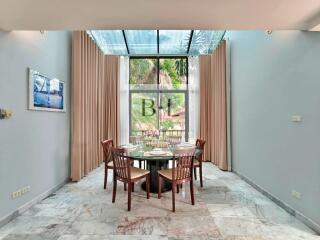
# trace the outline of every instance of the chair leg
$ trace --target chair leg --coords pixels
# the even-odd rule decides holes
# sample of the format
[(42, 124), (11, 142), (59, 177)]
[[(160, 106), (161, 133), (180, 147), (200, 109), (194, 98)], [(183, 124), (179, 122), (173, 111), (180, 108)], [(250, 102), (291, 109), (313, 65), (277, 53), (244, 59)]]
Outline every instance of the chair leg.
[(196, 181), (197, 179), (197, 175), (196, 168), (194, 168), (194, 175)]
[(131, 191), (134, 192), (134, 182), (130, 183), (132, 184)]
[(133, 186), (131, 182), (128, 182), (128, 211), (132, 210), (131, 209), (131, 190), (132, 186)]
[(161, 178), (159, 174), (158, 176), (158, 199), (162, 198), (161, 197)]
[(112, 203), (116, 202), (115, 201), (116, 195), (117, 185), (117, 181), (114, 177), (113, 184), (113, 188)]
[(178, 184), (176, 185), (177, 191), (178, 194), (179, 192), (180, 184)]
[(127, 187), (125, 186), (127, 186), (125, 182), (124, 183), (124, 191), (127, 191)]
[(146, 184), (147, 198), (148, 200), (150, 197), (150, 175), (149, 173), (146, 177)]
[(202, 170), (202, 166), (201, 164), (199, 168), (200, 178), (200, 183), (201, 189), (203, 187), (203, 183)]
[[(104, 189), (106, 189), (107, 183), (108, 171), (107, 167), (105, 167), (105, 171), (104, 180)], [(106, 163), (105, 162), (105, 164), (106, 164)]]
[(194, 195), (193, 180), (194, 179), (191, 179), (190, 184), (190, 192), (192, 205), (194, 205), (195, 204)]
[(175, 212), (175, 190), (176, 186), (175, 182), (172, 182), (172, 211)]

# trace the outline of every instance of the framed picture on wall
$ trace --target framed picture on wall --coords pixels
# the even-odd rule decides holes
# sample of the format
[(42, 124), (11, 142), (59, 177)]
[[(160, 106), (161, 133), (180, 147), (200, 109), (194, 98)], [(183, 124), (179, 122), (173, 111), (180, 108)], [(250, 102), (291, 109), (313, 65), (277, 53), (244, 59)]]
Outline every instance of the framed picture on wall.
[(45, 75), (39, 72), (29, 68), (29, 109), (32, 110), (53, 111), (56, 112), (66, 112), (65, 91), (65, 83), (61, 81), (56, 78), (52, 78)]

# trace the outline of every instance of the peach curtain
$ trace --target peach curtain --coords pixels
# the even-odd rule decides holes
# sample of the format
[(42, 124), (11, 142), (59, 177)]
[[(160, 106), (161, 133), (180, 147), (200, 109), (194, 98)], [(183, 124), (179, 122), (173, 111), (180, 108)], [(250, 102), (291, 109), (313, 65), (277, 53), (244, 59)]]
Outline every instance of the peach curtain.
[(105, 98), (104, 103), (105, 107), (104, 119), (105, 127), (106, 129), (104, 139), (113, 139), (116, 146), (120, 145), (120, 97), (119, 99), (120, 93), (119, 87), (120, 67), (120, 61), (119, 57), (115, 56), (105, 56), (105, 63), (104, 68), (105, 72), (104, 79), (104, 96)]
[(73, 33), (73, 49), (72, 56), (73, 60), (72, 67), (72, 85), (71, 89), (72, 107), (72, 120), (71, 167), (71, 180), (77, 181), (101, 164), (103, 160), (103, 156), (100, 141), (109, 138), (113, 138), (116, 143), (119, 142), (119, 132), (118, 101), (117, 97), (119, 75), (118, 68), (118, 57), (106, 57), (103, 53), (86, 33), (85, 31), (77, 31)]
[(204, 159), (211, 161), (221, 169), (226, 170), (228, 169), (227, 156), (227, 112), (226, 89), (226, 42), (222, 41), (212, 55), (200, 56), (200, 121), (199, 119), (200, 124), (199, 137), (205, 140), (206, 144), (204, 152)]

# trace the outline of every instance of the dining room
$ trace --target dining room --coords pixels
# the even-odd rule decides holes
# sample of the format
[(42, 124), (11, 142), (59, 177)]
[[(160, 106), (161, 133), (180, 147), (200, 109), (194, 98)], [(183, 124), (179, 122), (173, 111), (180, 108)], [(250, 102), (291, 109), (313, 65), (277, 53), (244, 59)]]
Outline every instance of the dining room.
[[(51, 151), (55, 159), (59, 159), (53, 147), (61, 143), (58, 153), (66, 146), (69, 126), (59, 125), (59, 135), (53, 132), (55, 121), (62, 121), (64, 107), (70, 107), (70, 130), (70, 158), (65, 155), (65, 164), (72, 170), (64, 173), (61, 161), (59, 171), (41, 171), (43, 182), (56, 178), (47, 173), (66, 174), (67, 180), (35, 198), (19, 209), (1, 220), (0, 239), (56, 239), (60, 240), (79, 239), (265, 239), (279, 239), (283, 237), (293, 239), (317, 239), (317, 225), (298, 214), (295, 210), (261, 188), (242, 173), (253, 166), (240, 170), (239, 157), (243, 154), (238, 147), (242, 145), (236, 141), (241, 136), (243, 124), (236, 112), (241, 109), (243, 101), (239, 92), (243, 84), (249, 84), (244, 80), (233, 82), (233, 102), (231, 96), (231, 64), (241, 48), (233, 48), (234, 55), (230, 54), (230, 38), (235, 45), (242, 44), (241, 36), (260, 37), (259, 43), (270, 37), (268, 32), (249, 32), (194, 30), (94, 30), (88, 31), (73, 31), (70, 38), (72, 48), (71, 67), (70, 103), (57, 104), (52, 107), (63, 108), (55, 120), (51, 114), (44, 118), (54, 120), (42, 126), (38, 122), (39, 136), (36, 159), (46, 155)], [(41, 104), (43, 81), (48, 76), (31, 69), (29, 75), (34, 86), (30, 90), (38, 90), (32, 97), (38, 106), (33, 109), (35, 115), (40, 108), (51, 106)], [(54, 102), (65, 95), (64, 85), (54, 78), (53, 90)], [(23, 39), (27, 36), (43, 41), (42, 33), (29, 32), (11, 33), (8, 37)], [(26, 197), (35, 190), (30, 185), (10, 194), (13, 200)], [(280, 33), (273, 37), (280, 42), (281, 36), (296, 37), (296, 33)], [(48, 40), (57, 34), (61, 37), (69, 34), (48, 32), (44, 35)], [(40, 183), (38, 174), (34, 173), (36, 180), (33, 187)], [(40, 137), (43, 132), (52, 137), (44, 139)], [(260, 143), (254, 137), (251, 146)], [(25, 146), (33, 146), (23, 139)], [(300, 194), (297, 190), (294, 195), (299, 198)], [(250, 128), (254, 122), (249, 118)], [(305, 37), (300, 34), (298, 41)], [(43, 145), (41, 141), (52, 143)], [(255, 51), (261, 48), (258, 43)], [(234, 131), (231, 139), (231, 126)], [(247, 98), (247, 92), (242, 97)]]
[(311, 240), (320, 238), (319, 177), (319, 111), (315, 106), (320, 102), (318, 61), (320, 54), (319, 18), (314, 9), (319, 9), (319, 3), (309, 0), (293, 4), (289, 1), (262, 1), (260, 5), (249, 1), (233, 2), (205, 1), (201, 4), (194, 0), (187, 1), (182, 5), (176, 1), (117, 0), (99, 1), (71, 0), (59, 5), (46, 0), (27, 0), (22, 3), (4, 0), (0, 14), (0, 240), (75, 240), (144, 239), (283, 240)]
[[(113, 188), (113, 203), (117, 192), (117, 181), (122, 181), (128, 194), (128, 211), (131, 211), (131, 193), (135, 188), (142, 188), (148, 195), (157, 193), (160, 200), (161, 193), (172, 192), (172, 211), (175, 212), (175, 196), (184, 185), (189, 185), (192, 205), (195, 205), (193, 185), (196, 179), (203, 188), (203, 162), (212, 161), (220, 170), (228, 171), (228, 157), (227, 118), (228, 113), (227, 94), (227, 43), (223, 38), (226, 31), (176, 30), (100, 30), (102, 31), (73, 32), (73, 80), (72, 99), (73, 106), (72, 119), (72, 146), (71, 177), (72, 181), (78, 181), (105, 162), (104, 189)], [(108, 174), (113, 176), (113, 180), (108, 182)]]
[[(150, 186), (153, 193), (158, 192), (158, 171), (172, 169), (175, 150), (186, 148), (194, 148), (194, 159), (189, 167), (194, 169), (185, 176), (193, 184), (193, 176), (197, 179), (197, 171), (203, 187), (202, 162), (211, 159), (221, 170), (228, 170), (227, 147), (228, 143), (227, 132), (227, 76), (226, 72), (227, 44), (223, 37), (226, 31), (158, 30), (136, 30), (121, 31), (114, 31), (99, 31), (73, 32), (73, 80), (72, 99), (74, 107), (72, 121), (72, 180), (77, 181), (104, 162), (106, 162), (106, 178), (104, 188), (106, 188), (108, 170), (114, 168), (113, 156), (110, 147), (117, 147), (125, 149), (126, 156), (131, 159), (132, 164), (137, 163), (139, 168), (150, 171)], [(163, 182), (162, 191), (167, 191), (172, 188)], [(208, 90), (215, 86), (215, 95)], [(113, 56), (122, 52), (126, 56)], [(108, 44), (111, 39), (115, 41)], [(203, 38), (202, 42), (196, 41)], [(211, 57), (210, 52), (214, 52)]]

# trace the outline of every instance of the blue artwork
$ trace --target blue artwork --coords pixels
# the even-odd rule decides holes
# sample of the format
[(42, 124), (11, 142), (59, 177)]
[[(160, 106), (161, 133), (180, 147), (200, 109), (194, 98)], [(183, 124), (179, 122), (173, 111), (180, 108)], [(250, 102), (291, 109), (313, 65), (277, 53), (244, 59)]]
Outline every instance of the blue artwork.
[(49, 77), (31, 69), (30, 70), (30, 97), (29, 108), (35, 110), (59, 111), (65, 111), (65, 87), (63, 82), (55, 78), (49, 78)]

